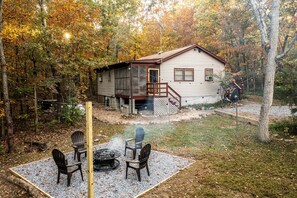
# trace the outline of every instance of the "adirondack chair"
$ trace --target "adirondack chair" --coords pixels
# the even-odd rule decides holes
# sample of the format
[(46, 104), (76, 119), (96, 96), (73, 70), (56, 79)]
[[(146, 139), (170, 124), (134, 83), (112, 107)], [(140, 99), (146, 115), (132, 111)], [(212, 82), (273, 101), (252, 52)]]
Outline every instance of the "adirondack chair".
[(83, 176), (83, 175), (81, 167), (81, 162), (79, 162), (72, 164), (68, 164), (68, 162), (65, 158), (65, 156), (61, 151), (57, 149), (53, 149), (52, 154), (54, 160), (58, 168), (58, 174), (57, 183), (59, 183), (60, 179), (60, 174), (66, 174), (67, 176), (67, 186), (70, 186), (70, 182), (72, 174), (77, 171), (79, 170), (80, 171), (82, 180), (84, 181)]
[(131, 138), (126, 140), (125, 143), (125, 151), (124, 155), (126, 156), (126, 152), (128, 148), (129, 149), (133, 151), (133, 159), (135, 159), (137, 149), (141, 149), (142, 147), (142, 143), (144, 138), (145, 132), (143, 128), (142, 127), (138, 127), (136, 130), (135, 138)]
[(151, 146), (150, 144), (146, 144), (141, 150), (139, 155), (138, 160), (126, 160), (126, 178), (127, 180), (128, 168), (131, 168), (135, 170), (137, 174), (138, 180), (141, 181), (141, 179), (140, 170), (146, 167), (148, 176), (150, 176), (148, 165), (148, 161), (150, 154), (151, 150)]

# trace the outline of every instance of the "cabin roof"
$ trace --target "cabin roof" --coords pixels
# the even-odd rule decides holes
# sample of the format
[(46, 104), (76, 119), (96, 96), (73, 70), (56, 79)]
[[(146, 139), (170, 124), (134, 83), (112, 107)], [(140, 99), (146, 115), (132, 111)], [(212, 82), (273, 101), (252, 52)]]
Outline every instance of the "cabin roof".
[(176, 49), (170, 51), (162, 52), (157, 53), (152, 55), (146, 56), (136, 60), (137, 61), (150, 61), (159, 62), (164, 62), (182, 54), (188, 51), (193, 49), (197, 49), (198, 51), (202, 51), (206, 53), (212, 57), (216, 59), (220, 62), (224, 64), (226, 63), (226, 61), (210, 52), (204, 48), (196, 44), (195, 44)]
[(182, 54), (193, 49), (197, 49), (199, 52), (202, 51), (209, 55), (220, 62), (226, 65), (226, 61), (219, 57), (202, 47), (196, 44), (194, 44), (188, 46), (172, 50), (171, 51), (161, 52), (151, 55), (140, 58), (136, 60), (127, 61), (114, 64), (106, 66), (106, 67), (95, 69), (98, 72), (116, 68), (119, 68), (127, 66), (131, 64), (146, 64), (144, 63), (150, 64), (154, 64), (158, 65)]

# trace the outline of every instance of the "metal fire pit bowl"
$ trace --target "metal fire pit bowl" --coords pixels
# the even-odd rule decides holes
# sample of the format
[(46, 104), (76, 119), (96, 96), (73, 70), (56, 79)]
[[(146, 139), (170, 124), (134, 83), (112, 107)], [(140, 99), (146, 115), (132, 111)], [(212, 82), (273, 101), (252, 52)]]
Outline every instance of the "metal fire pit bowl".
[(117, 150), (110, 149), (104, 148), (106, 149), (102, 149), (94, 151), (93, 162), (94, 167), (94, 171), (107, 171), (115, 169), (120, 165), (120, 162), (116, 158), (120, 157), (121, 153)]

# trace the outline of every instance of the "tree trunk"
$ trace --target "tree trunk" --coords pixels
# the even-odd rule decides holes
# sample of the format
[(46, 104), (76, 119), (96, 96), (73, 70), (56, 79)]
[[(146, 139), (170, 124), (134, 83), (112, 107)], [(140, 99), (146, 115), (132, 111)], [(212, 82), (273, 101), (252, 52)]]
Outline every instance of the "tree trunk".
[(37, 96), (37, 87), (35, 82), (34, 85), (34, 105), (35, 119), (35, 132), (38, 132), (38, 108), (37, 99), (38, 101)]
[(92, 72), (92, 68), (90, 65), (88, 69), (89, 81), (89, 97), (92, 98), (94, 93), (93, 88), (93, 81)]
[(264, 75), (265, 77), (264, 72), (265, 72), (264, 69), (265, 71), (264, 66), (264, 60), (263, 55), (262, 53), (261, 64), (261, 77), (260, 75), (261, 79), (260, 77), (261, 81), (261, 91), (265, 90), (264, 89)]
[[(2, 77), (4, 105), (5, 117), (6, 117), (7, 131), (6, 144), (7, 142), (7, 152), (13, 152), (14, 148), (13, 141), (13, 121), (11, 116), (10, 107), (10, 103), (8, 91), (7, 72), (7, 66), (5, 58), (3, 44), (2, 40), (2, 36), (0, 34), (0, 55), (1, 61)], [(4, 1), (0, 0), (0, 31), (2, 31), (2, 8), (3, 2)]]
[(246, 77), (246, 91), (249, 92), (250, 90), (249, 86), (250, 88), (250, 86), (248, 70), (248, 66), (246, 63), (245, 67)]
[(255, 94), (256, 90), (256, 71), (255, 73), (256, 69), (256, 63), (254, 60), (253, 65), (253, 91)]
[[(39, 6), (40, 6), (41, 18), (41, 22), (43, 29), (45, 38), (45, 42), (46, 52), (47, 56), (50, 61), (50, 67), (52, 74), (53, 77), (56, 78), (58, 77), (56, 66), (52, 63), (51, 58), (52, 60), (52, 54), (49, 43), (49, 39), (47, 31), (47, 26), (46, 19), (45, 14), (46, 16), (46, 9), (45, 0), (38, 0)], [(55, 86), (57, 91), (56, 97), (57, 99), (57, 120), (60, 121), (61, 113), (62, 94), (61, 93), (61, 83), (59, 82), (57, 82)]]
[(264, 90), (261, 109), (259, 120), (259, 124), (258, 135), (259, 140), (264, 142), (268, 142), (270, 141), (269, 130), (269, 112), (273, 101), (274, 83), (276, 67), (276, 63), (275, 61), (277, 54), (277, 46), (279, 31), (279, 10), (280, 4), (279, 0), (273, 0), (272, 3), (271, 17), (270, 34), (269, 47), (268, 51), (267, 64), (265, 68)]

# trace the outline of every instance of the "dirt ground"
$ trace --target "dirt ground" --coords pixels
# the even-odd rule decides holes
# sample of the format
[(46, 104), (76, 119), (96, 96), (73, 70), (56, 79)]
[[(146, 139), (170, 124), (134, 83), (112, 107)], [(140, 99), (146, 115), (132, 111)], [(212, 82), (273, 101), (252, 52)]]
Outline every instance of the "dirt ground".
[(203, 110), (184, 109), (180, 110), (180, 112), (176, 114), (167, 116), (142, 115), (138, 114), (139, 115), (126, 115), (122, 113), (119, 111), (112, 110), (112, 109), (97, 105), (94, 106), (97, 107), (93, 109), (93, 117), (103, 122), (107, 122), (111, 124), (142, 124), (159, 123), (163, 123), (171, 121), (177, 121), (195, 119), (205, 117), (214, 113), (214, 110), (207, 110), (201, 111)]
[[(157, 116), (144, 114), (130, 115), (126, 115), (120, 112), (113, 109), (108, 108), (95, 103), (94, 105), (93, 114), (94, 118), (98, 119), (98, 120), (112, 124), (143, 124), (158, 123), (162, 123), (186, 120), (197, 119), (202, 118), (215, 113), (214, 109), (208, 110), (196, 110), (192, 108), (183, 108), (176, 114), (165, 116)], [(241, 100), (238, 105), (242, 107), (249, 104), (261, 104), (261, 97), (257, 96), (249, 96), (249, 98)], [(253, 120), (259, 120), (259, 113), (255, 113), (243, 110), (238, 112), (238, 115)], [(284, 118), (273, 114), (269, 116), (272, 122), (277, 121)], [(273, 105), (281, 105), (279, 101), (275, 101)], [(235, 109), (234, 105), (230, 104), (225, 108), (229, 108), (231, 107)], [(224, 111), (224, 108), (220, 108), (220, 110)]]

